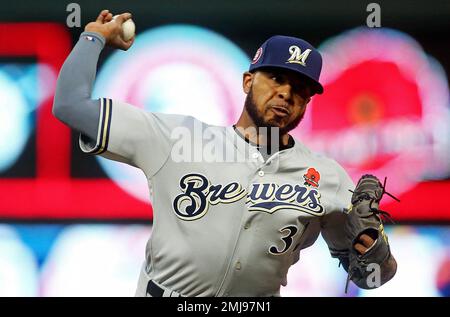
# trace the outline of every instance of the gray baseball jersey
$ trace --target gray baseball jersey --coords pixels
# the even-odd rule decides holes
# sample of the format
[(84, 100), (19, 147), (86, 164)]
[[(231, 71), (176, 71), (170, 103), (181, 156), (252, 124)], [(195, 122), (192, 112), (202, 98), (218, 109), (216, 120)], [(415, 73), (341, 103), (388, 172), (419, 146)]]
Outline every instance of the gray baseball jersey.
[(150, 113), (128, 104), (102, 98), (99, 128), (96, 142), (90, 142), (81, 135), (80, 146), (84, 152), (97, 154), (138, 167), (144, 172), (153, 191), (153, 231), (146, 248), (146, 258), (136, 295), (146, 296), (146, 281), (151, 279), (164, 288), (185, 296), (279, 296), (280, 285), (285, 285), (289, 267), (298, 261), (301, 250), (312, 245), (321, 232), (334, 257), (346, 254), (350, 244), (344, 233), (345, 210), (349, 205), (354, 184), (342, 167), (334, 161), (311, 152), (297, 139), (293, 147), (277, 152), (265, 160), (257, 148), (240, 137), (233, 128), (207, 125), (190, 116)]

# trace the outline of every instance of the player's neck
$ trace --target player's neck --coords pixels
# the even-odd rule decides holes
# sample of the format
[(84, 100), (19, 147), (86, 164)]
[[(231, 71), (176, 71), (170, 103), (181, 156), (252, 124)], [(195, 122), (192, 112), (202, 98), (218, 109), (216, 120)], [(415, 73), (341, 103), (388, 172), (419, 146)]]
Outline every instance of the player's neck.
[(238, 131), (240, 135), (250, 142), (262, 146), (267, 146), (274, 142), (278, 142), (281, 147), (287, 146), (289, 143), (289, 134), (287, 133), (279, 136), (279, 129), (273, 128), (264, 128), (258, 127), (248, 115), (242, 114), (238, 121), (234, 126)]

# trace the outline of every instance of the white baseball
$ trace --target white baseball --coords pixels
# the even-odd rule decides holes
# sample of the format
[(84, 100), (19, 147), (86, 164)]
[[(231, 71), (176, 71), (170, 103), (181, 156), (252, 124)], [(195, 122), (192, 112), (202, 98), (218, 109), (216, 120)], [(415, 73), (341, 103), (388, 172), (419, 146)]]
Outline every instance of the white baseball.
[[(130, 40), (135, 34), (135, 25), (131, 18), (129, 19), (123, 23), (122, 26), (122, 38), (126, 41)], [(112, 18), (114, 19), (120, 15), (117, 15)]]

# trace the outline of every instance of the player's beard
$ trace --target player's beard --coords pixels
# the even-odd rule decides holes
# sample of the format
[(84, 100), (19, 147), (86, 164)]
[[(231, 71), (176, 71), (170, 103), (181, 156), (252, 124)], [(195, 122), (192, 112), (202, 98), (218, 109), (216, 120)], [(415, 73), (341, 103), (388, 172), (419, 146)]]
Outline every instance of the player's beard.
[(287, 133), (297, 127), (302, 120), (305, 112), (301, 113), (285, 126), (280, 128), (274, 123), (268, 122), (264, 119), (264, 115), (259, 112), (255, 102), (253, 98), (253, 89), (251, 88), (249, 93), (247, 94), (244, 105), (245, 108), (250, 117), (257, 127), (267, 127), (269, 131), (272, 130), (268, 128), (279, 128), (279, 135), (281, 136)]

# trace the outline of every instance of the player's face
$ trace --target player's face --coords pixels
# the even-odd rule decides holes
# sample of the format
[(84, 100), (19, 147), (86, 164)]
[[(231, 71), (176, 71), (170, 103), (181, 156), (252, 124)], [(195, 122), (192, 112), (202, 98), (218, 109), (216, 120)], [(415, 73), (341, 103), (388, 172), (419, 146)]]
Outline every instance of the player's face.
[(246, 110), (256, 126), (277, 127), (280, 129), (280, 134), (286, 133), (293, 129), (299, 124), (305, 113), (306, 107), (312, 96), (311, 87), (303, 78), (292, 72), (278, 68), (268, 68), (263, 70), (259, 70), (254, 73), (244, 73), (244, 90), (247, 94), (245, 105)]

